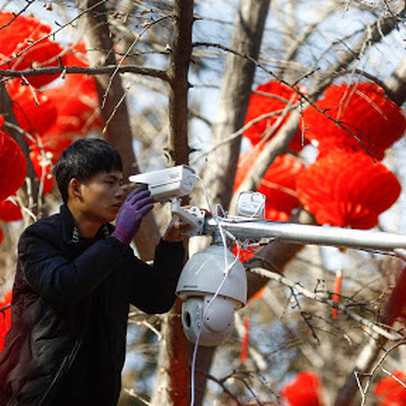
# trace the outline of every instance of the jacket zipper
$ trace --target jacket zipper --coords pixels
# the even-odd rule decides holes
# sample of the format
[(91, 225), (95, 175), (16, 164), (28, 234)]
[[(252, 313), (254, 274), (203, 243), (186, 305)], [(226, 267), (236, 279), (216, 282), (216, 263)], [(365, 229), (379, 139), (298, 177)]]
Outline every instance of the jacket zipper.
[(46, 405), (45, 401), (47, 400), (46, 398), (48, 397), (57, 382), (62, 374), (67, 364), (69, 369), (70, 368), (81, 346), (82, 342), (82, 340), (77, 340), (74, 345), (70, 354), (64, 357), (64, 358), (50, 385), (45, 393), (41, 399), (39, 405), (40, 406)]

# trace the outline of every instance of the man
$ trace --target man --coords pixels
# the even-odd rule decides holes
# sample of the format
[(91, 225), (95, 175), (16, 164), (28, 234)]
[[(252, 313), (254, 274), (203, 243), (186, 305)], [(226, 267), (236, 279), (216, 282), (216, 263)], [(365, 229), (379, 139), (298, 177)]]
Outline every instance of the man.
[[(147, 313), (161, 313), (169, 311), (175, 299), (175, 288), (184, 261), (183, 233), (188, 227), (172, 220), (156, 249), (155, 261), (152, 267), (138, 259), (128, 246), (139, 227), (142, 219), (153, 207), (150, 191), (132, 191), (124, 201), (122, 165), (118, 152), (105, 142), (98, 139), (82, 139), (75, 142), (64, 151), (54, 170), (55, 177), (64, 202), (59, 213), (40, 220), (26, 229), (20, 237), (17, 270), (13, 290), (12, 325), (0, 358), (0, 405), (76, 405), (116, 405), (121, 385), (121, 372), (125, 357), (127, 320), (130, 303)], [(116, 228), (109, 224), (117, 215)]]

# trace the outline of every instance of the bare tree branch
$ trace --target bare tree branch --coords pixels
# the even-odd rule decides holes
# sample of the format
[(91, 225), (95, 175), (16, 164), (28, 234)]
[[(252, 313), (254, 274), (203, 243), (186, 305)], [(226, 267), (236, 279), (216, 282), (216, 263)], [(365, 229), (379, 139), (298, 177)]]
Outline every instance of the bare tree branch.
[(58, 74), (61, 73), (62, 75), (69, 74), (75, 74), (98, 75), (117, 73), (132, 73), (157, 78), (167, 82), (169, 81), (166, 71), (152, 68), (143, 67), (132, 65), (124, 65), (118, 66), (114, 65), (91, 67), (69, 67), (62, 64), (58, 67), (34, 68), (17, 71), (12, 69), (0, 70), (0, 77), (12, 77), (16, 78), (29, 77), (44, 75)]

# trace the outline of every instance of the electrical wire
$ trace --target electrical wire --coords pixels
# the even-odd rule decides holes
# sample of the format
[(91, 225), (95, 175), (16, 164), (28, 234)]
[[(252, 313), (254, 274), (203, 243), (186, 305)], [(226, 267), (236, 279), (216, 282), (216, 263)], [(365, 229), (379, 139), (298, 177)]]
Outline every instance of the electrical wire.
[[(213, 217), (216, 221), (219, 231), (224, 251), (224, 261), (225, 267), (224, 276), (207, 306), (202, 317), (202, 324), (197, 336), (193, 352), (191, 370), (191, 400), (190, 405), (194, 406), (195, 398), (195, 373), (197, 354), (205, 317), (210, 307), (219, 294), (232, 268), (237, 261), (240, 251), (240, 245), (237, 239), (229, 232), (222, 227), (219, 219), (220, 217), (218, 213), (219, 209), (221, 209), (223, 215), (226, 216), (226, 214), (220, 203), (215, 205), (216, 210)], [(228, 251), (226, 235), (237, 243), (237, 255), (232, 263), (228, 266)], [(211, 206), (203, 180), (198, 175), (194, 174), (194, 176), (199, 180), (210, 212), (212, 212)]]

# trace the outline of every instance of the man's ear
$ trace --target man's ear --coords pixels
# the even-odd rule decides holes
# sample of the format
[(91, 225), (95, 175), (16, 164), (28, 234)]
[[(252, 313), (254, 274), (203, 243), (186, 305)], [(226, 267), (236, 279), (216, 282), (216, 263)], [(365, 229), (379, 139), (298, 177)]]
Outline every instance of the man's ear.
[(72, 198), (77, 198), (81, 200), (82, 199), (81, 182), (77, 181), (79, 180), (75, 178), (72, 178), (69, 183), (68, 186), (68, 196)]

